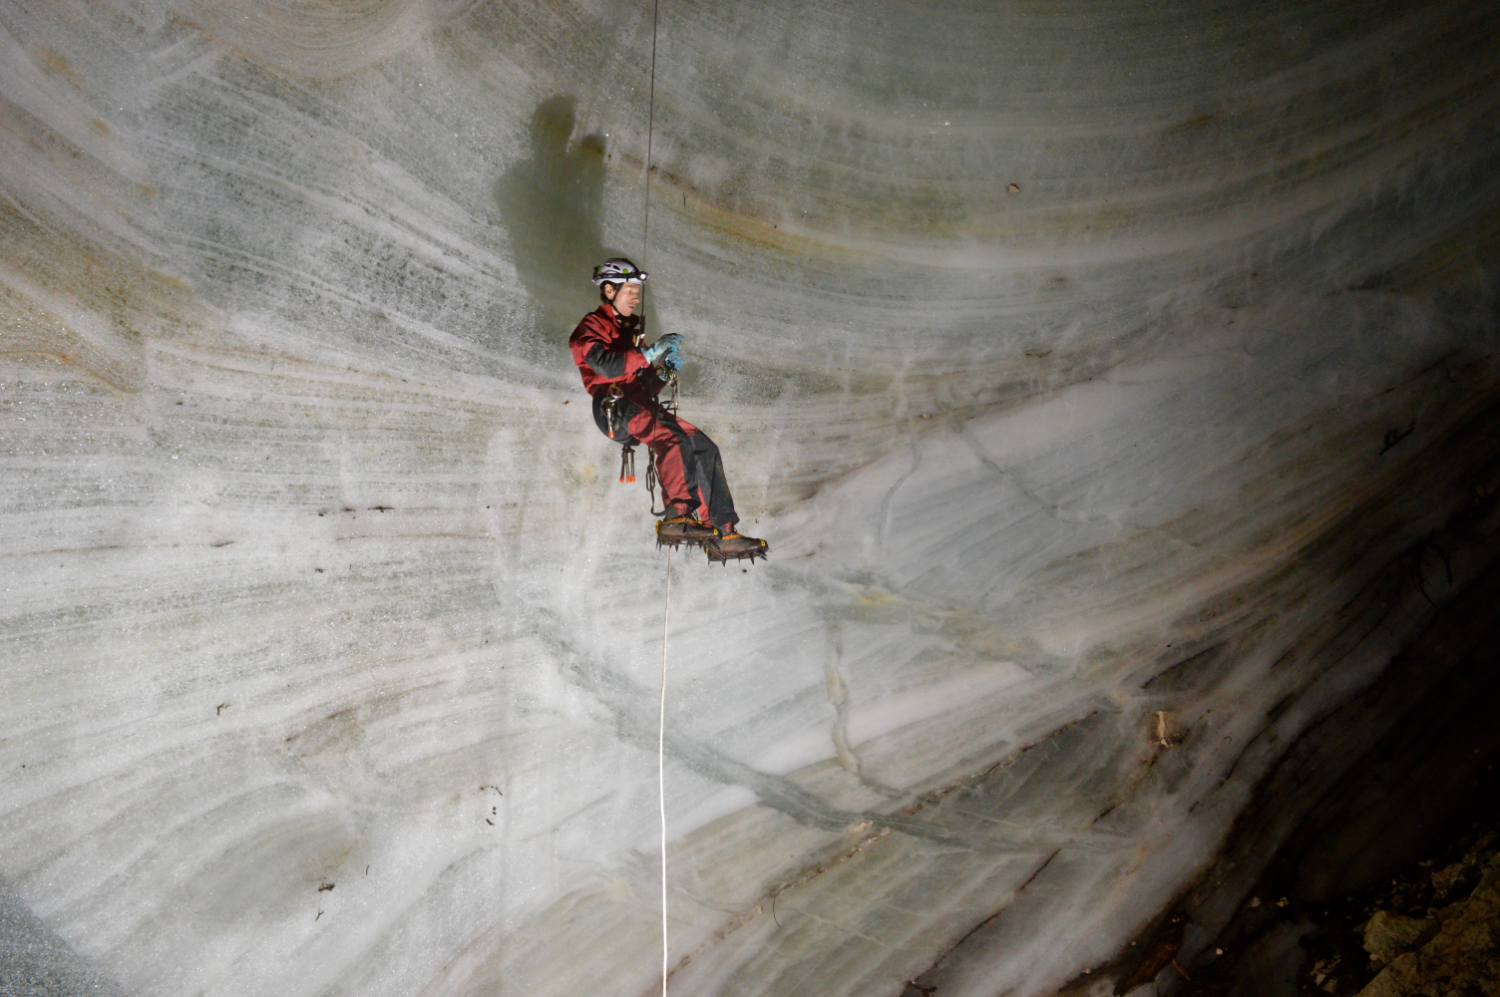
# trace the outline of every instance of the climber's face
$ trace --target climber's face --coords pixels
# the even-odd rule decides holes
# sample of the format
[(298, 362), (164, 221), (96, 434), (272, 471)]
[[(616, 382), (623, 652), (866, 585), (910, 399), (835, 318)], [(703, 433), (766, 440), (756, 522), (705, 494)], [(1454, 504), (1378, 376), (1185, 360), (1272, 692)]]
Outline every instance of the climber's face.
[(640, 284), (630, 283), (618, 283), (607, 285), (615, 289), (611, 300), (611, 304), (615, 312), (622, 317), (630, 317), (640, 304), (642, 288)]

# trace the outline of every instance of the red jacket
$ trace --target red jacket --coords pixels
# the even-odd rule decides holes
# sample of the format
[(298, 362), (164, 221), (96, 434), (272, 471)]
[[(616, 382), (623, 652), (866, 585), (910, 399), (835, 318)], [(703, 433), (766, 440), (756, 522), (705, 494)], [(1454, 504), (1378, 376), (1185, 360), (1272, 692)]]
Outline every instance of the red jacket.
[(639, 348), (641, 322), (637, 315), (621, 319), (607, 302), (584, 317), (570, 337), (569, 346), (587, 391), (595, 396), (614, 383), (632, 394), (641, 393), (653, 398), (662, 385)]

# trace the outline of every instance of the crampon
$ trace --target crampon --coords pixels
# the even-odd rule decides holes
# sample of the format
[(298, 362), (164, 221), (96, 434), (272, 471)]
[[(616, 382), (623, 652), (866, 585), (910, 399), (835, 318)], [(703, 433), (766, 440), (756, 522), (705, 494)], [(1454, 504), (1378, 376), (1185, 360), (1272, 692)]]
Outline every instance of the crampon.
[(689, 516), (679, 514), (659, 521), (656, 527), (657, 544), (658, 548), (665, 546), (677, 547), (683, 545), (702, 547), (720, 538), (720, 531)]
[(769, 544), (764, 540), (745, 536), (732, 532), (717, 537), (707, 542), (704, 548), (710, 563), (716, 562), (724, 565), (730, 560), (749, 560), (753, 562), (756, 558), (767, 559)]

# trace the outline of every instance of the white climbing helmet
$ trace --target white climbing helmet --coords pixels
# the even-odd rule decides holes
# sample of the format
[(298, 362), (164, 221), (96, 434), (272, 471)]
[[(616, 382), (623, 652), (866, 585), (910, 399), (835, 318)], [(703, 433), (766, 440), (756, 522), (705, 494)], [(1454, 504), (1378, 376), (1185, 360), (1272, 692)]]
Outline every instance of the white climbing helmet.
[(625, 258), (612, 258), (594, 267), (592, 281), (597, 286), (606, 283), (621, 284), (625, 283), (642, 284), (647, 280), (648, 274), (636, 267), (634, 263)]

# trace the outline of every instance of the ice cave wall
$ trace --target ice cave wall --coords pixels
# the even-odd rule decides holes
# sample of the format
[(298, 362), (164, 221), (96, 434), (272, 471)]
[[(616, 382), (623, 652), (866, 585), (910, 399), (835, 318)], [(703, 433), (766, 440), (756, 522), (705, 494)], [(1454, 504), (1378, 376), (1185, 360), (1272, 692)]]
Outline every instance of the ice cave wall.
[[(1439, 611), (1494, 565), (1500, 370), (1495, 366), (1500, 13), (1479, 3), (661, 3), (653, 86), (648, 2), (12, 0), (0, 6), (0, 458), (0, 641), (0, 972), (61, 992), (99, 986), (125, 994), (645, 994), (660, 986), (654, 748), (664, 574), (641, 489), (614, 483), (616, 451), (594, 428), (562, 344), (592, 300), (585, 269), (607, 252), (644, 256), (652, 325), (688, 337), (684, 411), (721, 443), (746, 525), (773, 543), (772, 562), (742, 573), (678, 556), (673, 585), (667, 766), (674, 991), (685, 994), (897, 994), (915, 977), (942, 995), (1044, 995), (1111, 958), (1185, 889), (1200, 888), (1184, 959), (1212, 940), (1273, 850), (1363, 752), (1402, 722), (1401, 696), (1362, 700)], [(1254, 808), (1257, 845), (1227, 867), (1221, 851)], [(642, 245), (648, 119), (651, 123), (651, 244)]]

